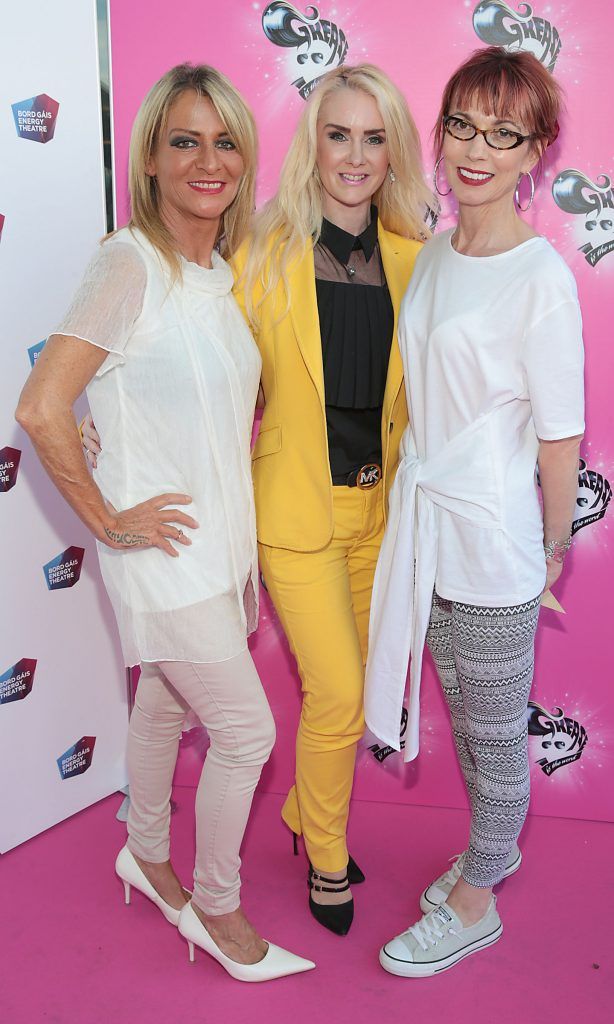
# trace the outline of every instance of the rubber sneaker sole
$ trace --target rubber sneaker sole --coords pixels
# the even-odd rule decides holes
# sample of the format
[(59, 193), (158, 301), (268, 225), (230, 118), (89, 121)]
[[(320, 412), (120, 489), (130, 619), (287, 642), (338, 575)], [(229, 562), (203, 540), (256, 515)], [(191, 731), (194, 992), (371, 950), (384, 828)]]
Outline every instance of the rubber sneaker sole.
[[(420, 897), (420, 907), (423, 913), (427, 913), (436, 908), (439, 904), (428, 899), (427, 894), (431, 886), (423, 891)], [(518, 849), (518, 856), (505, 870), (501, 881), (517, 872), (521, 866), (522, 862), (522, 852)], [(433, 886), (435, 883), (431, 883)]]
[(414, 963), (399, 960), (388, 955), (385, 951), (385, 946), (380, 950), (379, 959), (380, 964), (387, 972), (400, 977), (415, 978), (430, 977), (443, 972), (451, 968), (468, 956), (495, 944), (501, 936), (503, 931), (503, 927), (501, 923), (495, 930), (482, 938), (471, 943), (447, 957), (428, 963)]

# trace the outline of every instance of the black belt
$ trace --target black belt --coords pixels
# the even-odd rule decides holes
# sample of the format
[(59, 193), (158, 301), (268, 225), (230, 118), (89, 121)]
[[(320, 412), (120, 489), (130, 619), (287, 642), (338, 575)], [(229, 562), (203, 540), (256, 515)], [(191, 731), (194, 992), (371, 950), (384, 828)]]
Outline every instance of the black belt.
[(382, 473), (381, 466), (377, 463), (368, 463), (355, 470), (352, 470), (349, 474), (332, 476), (332, 483), (335, 485), (345, 485), (349, 487), (357, 487), (362, 490), (369, 490), (376, 486), (382, 478)]

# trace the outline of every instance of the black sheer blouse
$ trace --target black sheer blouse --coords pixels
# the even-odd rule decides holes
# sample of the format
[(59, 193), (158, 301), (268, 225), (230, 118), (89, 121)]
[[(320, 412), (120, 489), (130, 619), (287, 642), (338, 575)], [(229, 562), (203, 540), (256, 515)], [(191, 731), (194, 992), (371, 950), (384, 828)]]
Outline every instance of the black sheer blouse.
[(357, 238), (324, 219), (314, 253), (316, 286), (323, 358), (326, 414), (331, 472), (333, 477), (343, 477), (368, 462), (381, 462), (381, 416), (394, 323), (394, 314), (380, 255), (377, 234), (377, 209), (372, 207), (370, 224)]

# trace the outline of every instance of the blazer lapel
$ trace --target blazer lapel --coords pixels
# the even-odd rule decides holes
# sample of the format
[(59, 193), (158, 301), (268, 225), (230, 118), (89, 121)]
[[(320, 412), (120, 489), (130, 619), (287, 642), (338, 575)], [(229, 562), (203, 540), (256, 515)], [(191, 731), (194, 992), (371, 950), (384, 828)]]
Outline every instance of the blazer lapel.
[(291, 296), (290, 315), (300, 350), (309, 373), (318, 392), (323, 408), (325, 404), (322, 349), (315, 280), (313, 247), (308, 244), (302, 258), (292, 265), (288, 275)]
[(383, 406), (383, 422), (387, 422), (403, 380), (403, 367), (397, 334), (400, 306), (406, 287), (409, 274), (405, 259), (397, 250), (391, 236), (382, 226), (380, 221), (378, 229), (378, 237), (387, 285), (390, 293), (394, 311), (394, 327)]

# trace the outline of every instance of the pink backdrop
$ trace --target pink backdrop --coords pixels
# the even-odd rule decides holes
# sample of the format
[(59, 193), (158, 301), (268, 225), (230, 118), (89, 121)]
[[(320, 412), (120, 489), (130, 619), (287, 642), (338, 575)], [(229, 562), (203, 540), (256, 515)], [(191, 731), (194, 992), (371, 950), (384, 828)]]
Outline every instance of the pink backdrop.
[[(605, 0), (575, 0), (520, 6), (520, 12), (498, 0), (437, 0), (433, 3), (404, 3), (399, 0), (356, 0), (350, 4), (322, 0), (319, 23), (306, 24), (296, 17), (290, 23), (301, 45), (280, 47), (263, 31), (264, 0), (235, 0), (226, 6), (210, 0), (181, 0), (173, 5), (157, 0), (111, 0), (111, 19), (118, 224), (127, 220), (126, 180), (127, 150), (131, 123), (145, 91), (169, 66), (186, 60), (212, 63), (228, 74), (250, 103), (258, 120), (261, 142), (259, 200), (272, 193), (278, 170), (304, 101), (295, 83), (336, 65), (347, 44), (346, 63), (367, 60), (382, 66), (405, 92), (422, 135), (426, 172), (431, 172), (430, 134), (445, 79), (471, 50), (491, 42), (530, 49), (547, 65), (565, 89), (568, 107), (558, 142), (551, 150), (530, 217), (536, 229), (550, 239), (569, 263), (577, 279), (583, 311), (587, 354), (587, 431), (582, 453), (587, 467), (579, 480), (576, 538), (565, 576), (555, 593), (566, 613), (543, 609), (537, 647), (537, 665), (533, 698), (554, 717), (534, 712), (535, 728), (530, 743), (533, 772), (533, 813), (614, 820), (614, 708), (610, 662), (612, 550), (606, 508), (614, 472), (611, 354), (608, 308), (614, 277), (614, 201), (606, 176), (614, 169), (610, 84), (609, 5)], [(465, 806), (465, 795), (453, 752), (446, 711), (430, 664), (424, 685), (421, 757), (411, 766), (403, 766), (397, 754), (378, 762), (365, 739), (360, 752), (354, 795), (361, 799)], [(294, 735), (299, 709), (299, 687), (295, 669), (268, 598), (264, 595), (261, 623), (253, 649), (278, 725), (278, 743), (262, 782), (269, 790), (283, 792), (292, 780)], [(206, 739), (195, 730), (184, 739), (177, 781), (195, 783)], [(453, 210), (445, 205), (439, 227), (450, 224)], [(299, 13), (311, 10), (299, 2)]]

